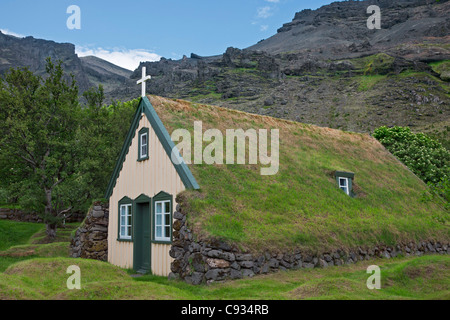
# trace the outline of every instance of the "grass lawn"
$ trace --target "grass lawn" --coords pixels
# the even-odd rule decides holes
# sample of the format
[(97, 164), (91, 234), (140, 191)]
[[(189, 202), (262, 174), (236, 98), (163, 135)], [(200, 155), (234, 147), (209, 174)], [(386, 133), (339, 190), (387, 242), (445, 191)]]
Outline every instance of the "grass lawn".
[(11, 265), (18, 262), (39, 257), (68, 257), (70, 237), (70, 232), (80, 224), (75, 223), (66, 225), (66, 228), (58, 228), (57, 233), (57, 237), (53, 243), (50, 243), (46, 237), (45, 224), (19, 222), (4, 220), (0, 220), (0, 272), (3, 272)]
[[(450, 258), (446, 256), (424, 256), (409, 258), (396, 258), (392, 260), (382, 260), (366, 261), (353, 265), (323, 269), (288, 271), (243, 280), (199, 286), (191, 286), (182, 282), (170, 281), (165, 278), (153, 276), (144, 276), (140, 278), (133, 278), (124, 270), (106, 263), (90, 260), (62, 258), (41, 258), (20, 262), (9, 267), (5, 272), (0, 274), (0, 299), (41, 299), (138, 300), (271, 300), (324, 299), (378, 300), (403, 299), (450, 299)], [(66, 270), (71, 265), (78, 265), (81, 271), (81, 290), (70, 290), (66, 288), (67, 275)], [(381, 290), (368, 290), (366, 284), (369, 276), (366, 272), (368, 266), (374, 264), (381, 267)]]
[[(275, 273), (242, 280), (198, 286), (192, 286), (180, 281), (170, 281), (164, 277), (148, 275), (137, 278), (132, 277), (129, 271), (101, 261), (68, 258), (69, 243), (62, 237), (63, 242), (40, 244), (32, 242), (40, 239), (42, 225), (36, 225), (38, 232), (33, 235), (28, 229), (28, 236), (15, 237), (15, 243), (6, 250), (0, 251), (0, 300), (11, 299), (21, 299), (108, 300), (253, 300), (340, 299), (450, 299), (450, 256), (401, 257), (389, 260), (384, 259), (361, 262), (357, 264), (323, 269), (305, 269)], [(373, 291), (366, 288), (366, 282), (369, 276), (366, 272), (367, 266), (380, 265), (381, 271), (382, 289)], [(67, 290), (66, 283), (68, 277), (67, 268), (72, 265), (80, 266), (81, 273), (81, 290)], [(25, 226), (19, 222), (1, 223), (9, 226), (11, 230), (22, 231)], [(69, 229), (62, 233), (70, 234)]]
[(14, 245), (19, 245), (28, 243), (30, 241), (30, 237), (39, 231), (44, 230), (45, 232), (45, 227), (43, 224), (29, 223), (18, 222), (6, 220), (0, 220), (0, 251), (3, 251)]

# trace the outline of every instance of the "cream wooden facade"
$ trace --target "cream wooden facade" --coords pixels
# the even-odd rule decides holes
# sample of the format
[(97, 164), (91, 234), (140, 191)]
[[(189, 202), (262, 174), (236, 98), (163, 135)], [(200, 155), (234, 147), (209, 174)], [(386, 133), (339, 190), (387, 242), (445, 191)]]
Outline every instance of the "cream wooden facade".
[[(159, 193), (163, 191), (173, 196), (172, 214), (176, 206), (175, 199), (176, 195), (186, 189), (184, 184), (145, 113), (142, 113), (142, 115), (119, 174), (109, 200), (110, 212), (108, 234), (108, 261), (113, 264), (125, 268), (133, 268), (133, 241), (128, 242), (118, 241), (119, 206), (118, 203), (122, 198), (127, 197), (131, 199), (135, 199), (143, 194), (152, 198)], [(151, 243), (151, 270), (154, 275), (167, 276), (170, 272), (170, 266), (173, 259), (169, 256), (170, 244)], [(149, 128), (148, 146), (149, 150), (149, 159), (144, 161), (138, 161), (139, 136), (138, 132), (143, 128)]]

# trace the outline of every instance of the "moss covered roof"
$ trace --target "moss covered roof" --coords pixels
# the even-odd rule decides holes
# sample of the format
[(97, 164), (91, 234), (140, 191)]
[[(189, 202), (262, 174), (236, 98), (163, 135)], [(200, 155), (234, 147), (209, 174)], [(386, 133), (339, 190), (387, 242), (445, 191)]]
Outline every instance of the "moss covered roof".
[[(219, 129), (226, 137), (226, 129), (278, 129), (280, 138), (279, 172), (275, 175), (265, 176), (260, 174), (261, 165), (199, 165), (193, 164), (187, 165), (200, 186), (200, 190), (187, 190), (179, 197), (189, 210), (188, 223), (198, 238), (212, 237), (227, 240), (245, 249), (256, 251), (267, 250), (284, 250), (294, 248), (317, 250), (343, 248), (382, 243), (393, 244), (401, 241), (435, 239), (440, 240), (449, 239), (448, 214), (439, 203), (424, 199), (428, 187), (392, 155), (375, 139), (368, 135), (348, 132), (246, 113), (234, 110), (153, 96), (148, 97), (162, 122), (170, 134), (176, 129), (186, 129), (192, 133), (195, 121), (202, 121), (203, 129)], [(354, 172), (353, 189), (356, 197), (351, 198), (339, 189), (334, 175), (336, 171)], [(204, 142), (203, 149), (209, 144)]]

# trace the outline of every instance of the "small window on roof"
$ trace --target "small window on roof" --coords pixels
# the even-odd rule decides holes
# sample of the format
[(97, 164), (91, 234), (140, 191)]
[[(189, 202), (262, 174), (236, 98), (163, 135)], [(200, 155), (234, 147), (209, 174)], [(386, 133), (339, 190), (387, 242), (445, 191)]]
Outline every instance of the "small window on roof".
[(340, 189), (344, 191), (347, 195), (349, 195), (348, 178), (339, 178), (339, 185)]
[(335, 175), (338, 183), (339, 188), (345, 192), (348, 196), (353, 196), (352, 188), (354, 176), (354, 173), (350, 172), (348, 172), (336, 171)]

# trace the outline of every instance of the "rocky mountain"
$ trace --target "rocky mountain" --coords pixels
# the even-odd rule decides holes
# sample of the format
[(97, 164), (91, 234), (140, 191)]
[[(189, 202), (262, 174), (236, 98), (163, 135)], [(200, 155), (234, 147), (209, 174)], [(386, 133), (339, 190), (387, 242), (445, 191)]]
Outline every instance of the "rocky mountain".
[(135, 82), (130, 79), (132, 72), (95, 57), (87, 57), (79, 58), (75, 52), (75, 45), (68, 43), (58, 43), (51, 41), (40, 39), (36, 39), (32, 37), (20, 38), (4, 34), (0, 32), (0, 76), (12, 68), (27, 67), (33, 72), (41, 75), (45, 74), (46, 57), (51, 57), (53, 61), (61, 60), (63, 63), (63, 68), (69, 73), (73, 73), (81, 93), (93, 86), (97, 86), (101, 83), (104, 87), (107, 98), (117, 98), (109, 93), (118, 88), (127, 87), (131, 87)]
[[(235, 109), (352, 131), (369, 132), (382, 125), (410, 126), (417, 130), (446, 135), (450, 129), (449, 68), (450, 46), (450, 1), (415, 0), (379, 0), (335, 2), (316, 10), (306, 10), (296, 13), (292, 22), (283, 25), (274, 36), (246, 49), (229, 48), (223, 55), (212, 57), (201, 57), (195, 54), (177, 61), (162, 58), (160, 62), (145, 62), (133, 73), (132, 78), (140, 78), (142, 66), (146, 66), (153, 79), (149, 88), (152, 93), (174, 98), (182, 98), (196, 102), (213, 104)], [(381, 30), (368, 30), (367, 25), (367, 7), (373, 4), (380, 6), (382, 17)]]
[[(421, 52), (417, 52), (416, 45), (424, 42), (438, 44), (448, 44), (450, 24), (449, 13), (450, 13), (448, 0), (370, 0), (368, 1), (351, 1), (335, 2), (315, 10), (306, 10), (296, 13), (292, 22), (286, 23), (278, 30), (277, 34), (247, 49), (252, 50), (261, 50), (273, 54), (291, 52), (310, 54), (323, 59), (336, 59), (353, 58), (381, 52), (390, 53), (412, 59), (442, 60), (448, 57), (448, 52), (442, 48), (422, 48)], [(367, 21), (370, 15), (366, 12), (370, 5), (377, 5), (381, 11), (381, 30), (374, 29), (370, 30), (367, 26)]]
[[(129, 98), (125, 100), (135, 99), (139, 94), (138, 87), (136, 90), (136, 81), (129, 79), (133, 72), (131, 71), (120, 67), (94, 56), (90, 56), (86, 57), (80, 57), (81, 64), (91, 85), (98, 87), (99, 84), (103, 85), (107, 98), (118, 98), (122, 100), (129, 91)], [(111, 93), (120, 89), (122, 89), (123, 93), (116, 96), (116, 94), (112, 95)]]
[[(283, 25), (274, 36), (245, 49), (230, 48), (223, 54), (206, 58), (193, 54), (180, 60), (162, 59), (157, 62), (143, 62), (133, 73), (94, 57), (77, 58), (73, 45), (29, 38), (22, 39), (0, 34), (0, 74), (10, 67), (29, 66), (33, 72), (43, 73), (46, 56), (62, 60), (67, 71), (74, 73), (81, 91), (99, 84), (104, 86), (107, 99), (129, 100), (141, 96), (136, 82), (144, 65), (153, 77), (147, 88), (150, 93), (171, 98), (181, 98), (200, 103), (205, 103), (324, 126), (359, 132), (370, 132), (382, 125), (411, 126), (414, 130), (434, 133), (447, 141), (450, 128), (450, 2), (446, 0), (367, 0), (335, 2), (315, 10), (304, 10), (296, 13), (292, 21)], [(381, 8), (381, 30), (368, 30), (367, 25), (367, 8), (373, 4)]]

